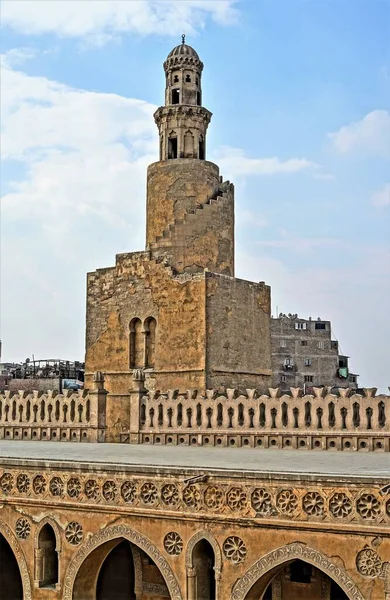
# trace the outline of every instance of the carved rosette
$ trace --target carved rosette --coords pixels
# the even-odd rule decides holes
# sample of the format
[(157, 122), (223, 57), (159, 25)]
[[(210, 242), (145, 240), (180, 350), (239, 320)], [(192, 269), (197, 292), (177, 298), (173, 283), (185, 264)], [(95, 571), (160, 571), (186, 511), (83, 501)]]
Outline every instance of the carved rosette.
[(44, 476), (42, 475), (37, 475), (33, 480), (33, 490), (37, 495), (41, 495), (45, 493), (46, 489), (46, 480)]
[(14, 482), (14, 481), (13, 477), (11, 473), (6, 472), (1, 476), (0, 481), (0, 487), (5, 494), (11, 494)]
[(273, 506), (272, 505), (272, 499), (271, 494), (264, 489), (258, 488), (253, 491), (251, 498), (251, 503), (253, 507), (257, 514), (263, 515), (269, 515), (272, 511)]
[(377, 498), (372, 494), (363, 494), (357, 501), (357, 511), (363, 519), (375, 519), (379, 516), (381, 511), (381, 507), (379, 502)]
[(181, 554), (183, 547), (183, 540), (177, 532), (169, 532), (164, 539), (164, 547), (168, 554), (173, 556), (177, 556)]
[(172, 483), (168, 483), (163, 486), (161, 490), (161, 498), (163, 503), (168, 506), (174, 506), (178, 504), (180, 499), (179, 495), (179, 491), (176, 485)]
[(19, 539), (24, 540), (28, 538), (30, 534), (31, 530), (31, 526), (29, 521), (25, 518), (20, 518), (16, 521), (15, 530), (16, 534)]
[(98, 483), (96, 480), (92, 479), (88, 479), (85, 484), (84, 487), (84, 492), (86, 497), (90, 500), (96, 500), (99, 496), (100, 492), (100, 488)]
[(282, 490), (277, 496), (276, 501), (276, 505), (278, 509), (282, 514), (287, 515), (292, 515), (296, 510), (298, 506), (298, 499), (296, 494), (291, 490)]
[(201, 500), (201, 495), (199, 490), (196, 485), (190, 484), (183, 489), (183, 500), (186, 505), (191, 508), (195, 508), (195, 509), (199, 508)]
[(140, 492), (140, 497), (145, 504), (153, 504), (157, 501), (158, 497), (158, 494), (156, 486), (151, 482), (147, 482), (142, 485)]
[(370, 548), (365, 548), (359, 552), (356, 558), (356, 563), (357, 569), (362, 576), (372, 578), (378, 577), (382, 571), (382, 562), (379, 556), (376, 551)]
[(117, 486), (114, 480), (108, 480), (104, 483), (103, 488), (103, 497), (108, 501), (113, 501), (116, 499), (117, 491)]
[(63, 482), (61, 478), (56, 476), (52, 478), (50, 482), (49, 487), (50, 492), (53, 496), (58, 497), (62, 495), (64, 490), (64, 486)]
[(302, 504), (305, 512), (307, 514), (310, 516), (319, 516), (324, 514), (324, 510), (325, 504), (323, 496), (319, 493), (314, 491), (315, 492), (309, 492), (304, 496)]
[(73, 477), (68, 480), (67, 485), (67, 492), (70, 498), (78, 498), (81, 492), (81, 484), (80, 479), (76, 477)]
[(137, 489), (135, 484), (131, 481), (125, 481), (121, 487), (121, 495), (124, 501), (129, 504), (133, 504), (135, 501), (137, 493)]
[(345, 493), (341, 492), (337, 492), (330, 498), (329, 505), (329, 509), (332, 515), (337, 518), (345, 518), (351, 513), (353, 508), (352, 503), (349, 497)]
[(207, 508), (215, 510), (219, 509), (222, 507), (224, 500), (224, 494), (222, 490), (216, 486), (210, 486), (206, 488), (204, 495), (204, 502)]
[(23, 473), (17, 476), (17, 479), (16, 484), (17, 488), (20, 493), (26, 493), (29, 491), (30, 485), (30, 479), (27, 474)]
[(78, 522), (72, 521), (67, 526), (65, 530), (65, 537), (69, 544), (74, 545), (78, 545), (82, 542), (83, 538), (83, 531), (82, 527)]
[(227, 560), (229, 560), (234, 564), (238, 564), (242, 562), (245, 558), (247, 553), (247, 549), (245, 544), (242, 539), (237, 536), (229, 536), (223, 544), (223, 552)]
[(227, 494), (227, 503), (231, 510), (236, 511), (243, 510), (247, 505), (247, 495), (244, 489), (237, 486), (230, 489)]

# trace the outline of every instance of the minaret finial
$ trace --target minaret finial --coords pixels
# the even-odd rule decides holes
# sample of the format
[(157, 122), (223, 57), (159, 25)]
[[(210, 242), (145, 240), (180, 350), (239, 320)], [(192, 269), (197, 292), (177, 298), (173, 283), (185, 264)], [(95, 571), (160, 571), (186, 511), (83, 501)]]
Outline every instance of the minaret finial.
[(182, 34), (182, 44), (185, 44), (185, 34)]

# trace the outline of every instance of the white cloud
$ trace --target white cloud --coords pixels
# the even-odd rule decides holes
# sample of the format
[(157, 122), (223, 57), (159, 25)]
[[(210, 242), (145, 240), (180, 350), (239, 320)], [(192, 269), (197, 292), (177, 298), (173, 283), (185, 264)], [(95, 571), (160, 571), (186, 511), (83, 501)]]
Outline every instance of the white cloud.
[(390, 182), (374, 193), (372, 195), (370, 200), (372, 205), (378, 207), (390, 206)]
[(337, 132), (329, 133), (328, 136), (332, 141), (337, 151), (343, 154), (353, 151), (360, 151), (386, 156), (390, 154), (390, 113), (385, 110), (374, 110), (368, 114), (362, 119), (340, 128)]
[(284, 161), (277, 157), (267, 158), (251, 158), (247, 157), (242, 149), (235, 148), (227, 146), (222, 146), (214, 156), (215, 160), (217, 160), (226, 176), (231, 177), (255, 175), (272, 175), (285, 173), (289, 174), (312, 169), (318, 168), (317, 164), (305, 158), (292, 158)]
[(283, 248), (291, 252), (297, 252), (302, 253), (309, 252), (316, 248), (333, 247), (342, 245), (342, 240), (331, 238), (307, 238), (299, 237), (301, 238), (288, 239), (268, 240), (258, 241), (256, 245), (268, 248)]
[(146, 35), (157, 34), (177, 36), (184, 32), (191, 36), (203, 29), (208, 18), (222, 25), (233, 24), (237, 19), (236, 0), (67, 0), (5, 0), (2, 4), (2, 24), (25, 34), (53, 33), (63, 37), (89, 37), (100, 46), (118, 34), (131, 33)]

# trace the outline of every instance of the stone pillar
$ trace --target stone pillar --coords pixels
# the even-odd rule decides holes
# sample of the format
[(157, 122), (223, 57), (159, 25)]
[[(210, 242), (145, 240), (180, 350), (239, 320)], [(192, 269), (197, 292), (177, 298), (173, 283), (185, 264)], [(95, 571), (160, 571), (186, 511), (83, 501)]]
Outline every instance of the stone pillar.
[(42, 548), (36, 548), (35, 553), (35, 575), (34, 582), (36, 587), (38, 587), (40, 582), (43, 580), (44, 574), (44, 560), (45, 550)]
[(90, 408), (90, 424), (97, 427), (97, 442), (105, 442), (106, 422), (106, 405), (108, 392), (104, 388), (104, 375), (102, 372), (98, 371), (93, 374), (93, 389), (89, 391), (89, 395), (91, 403)]
[(196, 567), (187, 567), (187, 600), (196, 600), (197, 585), (197, 578)]
[(140, 405), (142, 397), (147, 391), (144, 386), (144, 373), (142, 369), (135, 369), (133, 372), (133, 389), (130, 390), (130, 426), (129, 443), (134, 444), (138, 444), (140, 440)]

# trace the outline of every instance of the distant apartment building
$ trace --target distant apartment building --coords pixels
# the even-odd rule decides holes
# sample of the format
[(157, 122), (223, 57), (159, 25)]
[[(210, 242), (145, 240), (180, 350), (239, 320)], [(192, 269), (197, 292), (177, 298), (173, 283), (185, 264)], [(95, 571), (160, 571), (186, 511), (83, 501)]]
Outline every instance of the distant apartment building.
[(331, 327), (331, 322), (319, 318), (316, 320), (299, 318), (297, 314), (286, 315), (281, 313), (278, 318), (271, 317), (271, 334), (273, 385), (284, 390), (293, 387), (301, 387), (310, 392), (310, 387), (328, 386), (334, 388), (345, 387), (357, 390), (358, 385), (357, 380), (358, 375), (349, 372), (348, 356), (340, 354), (338, 341), (332, 340)]

